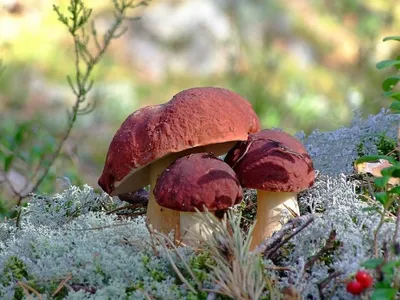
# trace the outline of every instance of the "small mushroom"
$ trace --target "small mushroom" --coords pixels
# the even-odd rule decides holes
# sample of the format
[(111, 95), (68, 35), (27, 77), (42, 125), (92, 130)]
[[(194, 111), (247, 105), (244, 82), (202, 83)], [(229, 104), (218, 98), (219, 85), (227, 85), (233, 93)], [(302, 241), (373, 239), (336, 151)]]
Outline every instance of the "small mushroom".
[(247, 142), (240, 142), (233, 148), (228, 153), (225, 160), (236, 172), (243, 187), (248, 188), (257, 189), (257, 208), (256, 223), (253, 232), (251, 247), (253, 249), (257, 246), (265, 239), (269, 237), (282, 226), (281, 222), (284, 211), (298, 215), (300, 214), (297, 199), (297, 194), (311, 186), (314, 182), (315, 175), (311, 158), (302, 144), (294, 137), (284, 132), (276, 130), (264, 130), (250, 135)]
[(112, 196), (134, 192), (150, 184), (150, 192), (147, 210), (147, 220), (153, 229), (167, 233), (175, 229), (178, 223), (179, 215), (174, 211), (161, 207), (156, 203), (152, 191), (160, 174), (174, 161), (178, 158), (192, 153), (211, 152), (217, 155), (224, 154), (238, 142), (247, 140), (248, 134), (256, 132), (260, 129), (259, 121), (250, 103), (239, 95), (227, 89), (211, 87), (199, 87), (185, 90), (177, 94), (169, 101), (163, 104), (144, 107), (131, 114), (123, 123), (114, 136), (108, 151), (104, 168), (98, 183), (103, 190)]
[(206, 209), (221, 218), (219, 213), (240, 202), (243, 197), (243, 192), (236, 174), (226, 163), (213, 155), (208, 153), (196, 153), (178, 159), (173, 163), (162, 173), (158, 179), (154, 189), (154, 195), (156, 200), (159, 205), (175, 211), (179, 211), (179, 226), (178, 231), (175, 235), (175, 239), (186, 245), (194, 245), (196, 242), (193, 236), (193, 232), (201, 233), (205, 238), (212, 232), (205, 228), (196, 217), (195, 209), (202, 211)]

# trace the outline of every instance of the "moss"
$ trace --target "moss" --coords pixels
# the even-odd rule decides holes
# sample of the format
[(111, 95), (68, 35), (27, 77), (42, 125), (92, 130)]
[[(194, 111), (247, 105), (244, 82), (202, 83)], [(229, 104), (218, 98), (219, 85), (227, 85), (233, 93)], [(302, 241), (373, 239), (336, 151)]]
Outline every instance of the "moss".
[(154, 267), (150, 265), (151, 260), (149, 255), (148, 254), (144, 254), (142, 257), (142, 261), (145, 268), (149, 273), (152, 279), (157, 282), (161, 282), (167, 279), (168, 277), (168, 275), (166, 273), (159, 269), (155, 269)]
[(398, 160), (399, 160), (399, 158), (398, 151), (395, 151), (397, 146), (397, 144), (396, 140), (388, 136), (384, 133), (383, 133), (376, 135), (367, 137), (363, 139), (360, 143), (358, 143), (356, 147), (358, 156), (361, 157), (366, 155), (367, 154), (366, 145), (368, 142), (371, 142), (376, 146), (377, 150), (377, 155), (388, 155)]
[(188, 300), (205, 300), (207, 299), (208, 293), (207, 293), (203, 291), (204, 292), (199, 292), (196, 294), (195, 294), (191, 292), (189, 292), (186, 298)]
[(189, 262), (189, 265), (198, 280), (203, 281), (205, 281), (208, 277), (208, 275), (211, 271), (211, 266), (216, 264), (215, 263), (214, 261), (211, 257), (210, 253), (206, 251), (198, 253), (196, 256), (192, 256)]
[(28, 278), (28, 273), (26, 269), (25, 263), (22, 260), (15, 256), (11, 256), (5, 264), (3, 270), (2, 280), (2, 284), (8, 285), (13, 279), (20, 280), (25, 279), (23, 278)]
[[(3, 271), (1, 277), (0, 275), (2, 285), (6, 286), (10, 285), (14, 281), (18, 281), (25, 280), (29, 279), (29, 275), (25, 264), (22, 260), (15, 256), (11, 256), (4, 265)], [(23, 295), (23, 291), (21, 287), (16, 287), (14, 297), (16, 299), (22, 299)]]
[(329, 267), (334, 261), (335, 250), (336, 252), (342, 245), (342, 243), (340, 241), (336, 240), (333, 243), (332, 248), (331, 248), (324, 253), (319, 259), (322, 262), (327, 266)]

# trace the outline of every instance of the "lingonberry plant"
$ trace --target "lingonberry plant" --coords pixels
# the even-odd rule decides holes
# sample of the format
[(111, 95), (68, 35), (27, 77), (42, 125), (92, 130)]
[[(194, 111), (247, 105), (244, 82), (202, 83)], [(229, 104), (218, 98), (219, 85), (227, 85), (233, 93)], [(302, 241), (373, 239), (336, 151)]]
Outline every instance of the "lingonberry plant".
[[(366, 268), (374, 271), (377, 281), (372, 292), (371, 299), (394, 299), (396, 295), (400, 290), (400, 280), (399, 275), (400, 259), (399, 261), (400, 248), (398, 240), (398, 235), (400, 228), (400, 185), (392, 186), (389, 182), (391, 178), (400, 178), (400, 162), (392, 156), (386, 155), (375, 155), (373, 156), (365, 156), (358, 159), (356, 163), (375, 161), (379, 159), (386, 159), (390, 164), (390, 166), (381, 170), (381, 177), (374, 178), (375, 187), (374, 198), (382, 205), (372, 208), (380, 213), (381, 217), (374, 233), (374, 258), (366, 261), (363, 265)], [(394, 113), (400, 113), (400, 92), (396, 89), (400, 79), (399, 73), (400, 67), (400, 55), (393, 60), (388, 60), (382, 61), (377, 64), (377, 69), (392, 68), (396, 68), (396, 74), (389, 77), (384, 80), (382, 86), (385, 96), (392, 98), (393, 101), (390, 107)], [(396, 207), (396, 228), (391, 241), (387, 241), (381, 247), (377, 242), (380, 231), (384, 222), (388, 221), (388, 212), (392, 207)], [(364, 273), (357, 273), (356, 278), (357, 282), (362, 286), (368, 287), (372, 285), (372, 278)], [(347, 291), (355, 295), (358, 291), (356, 282), (347, 286)], [(387, 37), (382, 41), (400, 41), (400, 36)], [(399, 152), (400, 128), (399, 128), (397, 152)]]

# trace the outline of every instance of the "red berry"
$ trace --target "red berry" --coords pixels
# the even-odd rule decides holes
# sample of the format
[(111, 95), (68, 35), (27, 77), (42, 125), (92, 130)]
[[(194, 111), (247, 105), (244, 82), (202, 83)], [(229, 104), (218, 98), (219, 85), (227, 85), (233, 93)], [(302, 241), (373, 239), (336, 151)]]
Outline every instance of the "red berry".
[(347, 292), (348, 292), (354, 295), (359, 295), (364, 291), (364, 287), (357, 281), (352, 281), (348, 283), (346, 287)]
[(358, 282), (366, 289), (371, 287), (373, 283), (373, 279), (371, 275), (368, 273), (364, 271), (358, 271), (355, 277)]

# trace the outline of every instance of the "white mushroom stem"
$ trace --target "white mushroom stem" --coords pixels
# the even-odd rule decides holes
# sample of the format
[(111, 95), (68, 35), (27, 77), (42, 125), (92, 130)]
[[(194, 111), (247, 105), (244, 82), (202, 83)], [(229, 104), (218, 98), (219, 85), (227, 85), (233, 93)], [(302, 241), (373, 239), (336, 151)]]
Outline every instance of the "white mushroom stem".
[(174, 155), (170, 155), (158, 160), (151, 165), (149, 170), (150, 180), (150, 188), (149, 199), (147, 209), (147, 220), (148, 224), (152, 226), (152, 230), (153, 229), (163, 233), (167, 234), (174, 230), (177, 232), (179, 225), (179, 211), (177, 211), (162, 207), (158, 205), (155, 199), (153, 192), (157, 180), (159, 176), (177, 157)]
[(233, 147), (236, 141), (232, 142), (228, 142), (219, 144), (214, 144), (198, 147), (191, 148), (180, 152), (168, 155), (152, 163), (149, 167), (150, 186), (149, 199), (147, 209), (147, 221), (150, 226), (151, 224), (152, 229), (167, 234), (174, 230), (175, 232), (175, 239), (177, 242), (180, 238), (179, 213), (181, 212), (165, 208), (157, 204), (153, 192), (155, 186), (158, 178), (163, 171), (168, 168), (168, 166), (178, 158), (194, 153), (205, 152), (212, 152), (216, 155), (220, 155), (227, 152), (231, 148)]
[(289, 192), (270, 192), (259, 190), (257, 190), (257, 208), (256, 223), (252, 235), (252, 241), (250, 247), (251, 251), (254, 249), (267, 238), (271, 237), (274, 232), (282, 228), (282, 220), (288, 221), (284, 219), (287, 214), (291, 215), (290, 209), (291, 210), (300, 216), (297, 200), (297, 193)]
[[(177, 239), (179, 239), (180, 244), (185, 245), (196, 246), (199, 241), (199, 237), (204, 237), (202, 238), (207, 239), (212, 233), (211, 229), (206, 226), (199, 217), (200, 217), (197, 212), (180, 212), (180, 236), (176, 236)], [(205, 214), (204, 212), (200, 214)]]
[(174, 230), (175, 232), (175, 240), (179, 239), (179, 211), (172, 210), (161, 206), (156, 202), (154, 195), (153, 190), (156, 184), (158, 178), (161, 174), (165, 170), (178, 158), (192, 153), (201, 152), (205, 150), (201, 147), (196, 147), (177, 153), (168, 155), (152, 163), (149, 167), (150, 186), (149, 199), (147, 209), (147, 220), (148, 224), (152, 226), (152, 229), (167, 234)]

